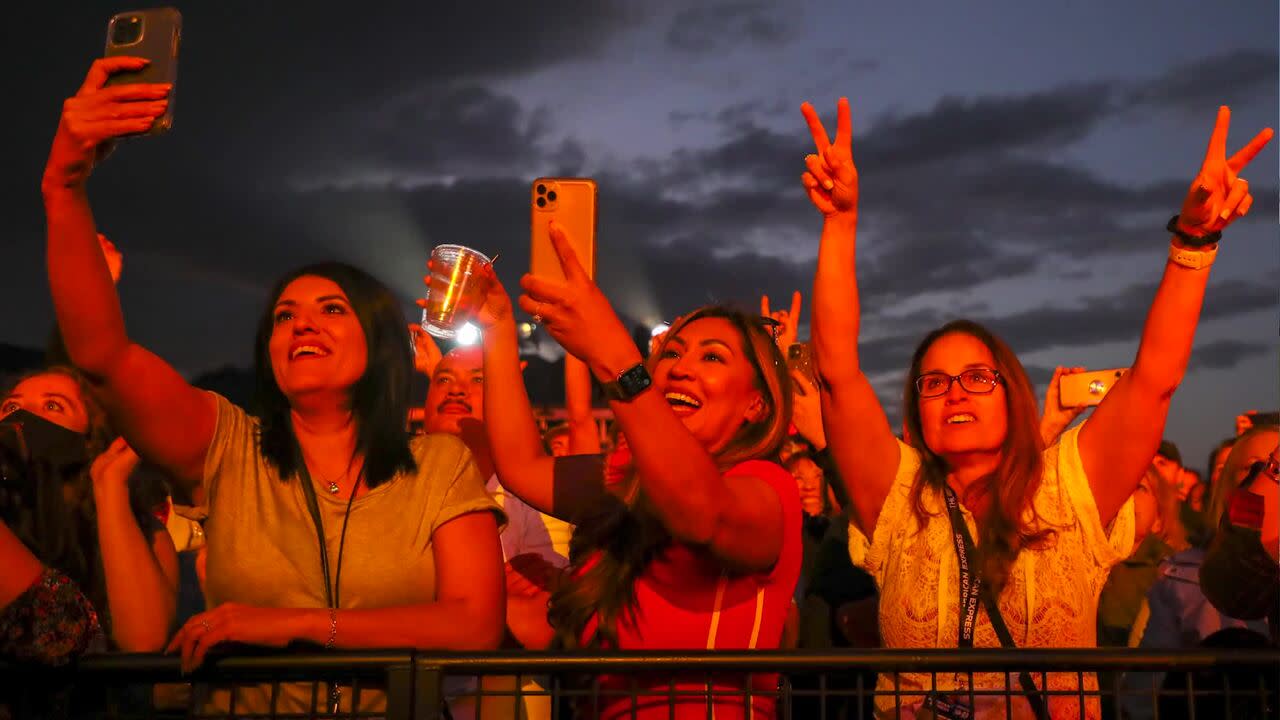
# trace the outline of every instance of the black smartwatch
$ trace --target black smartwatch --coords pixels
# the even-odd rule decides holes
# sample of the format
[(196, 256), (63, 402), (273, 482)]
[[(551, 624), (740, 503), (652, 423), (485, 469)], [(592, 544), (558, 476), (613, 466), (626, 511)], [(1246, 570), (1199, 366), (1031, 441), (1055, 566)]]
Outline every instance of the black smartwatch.
[(620, 373), (615, 381), (602, 383), (603, 393), (607, 400), (625, 402), (629, 401), (651, 386), (652, 381), (643, 363), (639, 363), (634, 366)]

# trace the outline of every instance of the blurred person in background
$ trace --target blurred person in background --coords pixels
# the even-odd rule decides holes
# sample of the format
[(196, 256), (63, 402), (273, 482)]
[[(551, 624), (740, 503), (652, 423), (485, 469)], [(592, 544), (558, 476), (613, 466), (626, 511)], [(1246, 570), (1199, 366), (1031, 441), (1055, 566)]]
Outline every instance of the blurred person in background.
[[(1207, 543), (1173, 554), (1160, 565), (1158, 578), (1146, 594), (1146, 626), (1135, 644), (1138, 648), (1167, 650), (1196, 647), (1208, 637), (1224, 629), (1241, 628), (1256, 633), (1265, 640), (1268, 633), (1267, 621), (1262, 618), (1247, 620), (1226, 615), (1210, 603), (1201, 584), (1201, 568), (1206, 556)], [(1248, 474), (1253, 462), (1265, 459), (1275, 449), (1280, 438), (1280, 427), (1256, 427), (1237, 439), (1213, 489), (1205, 521), (1216, 530), (1239, 484)], [(1137, 693), (1132, 697), (1126, 697), (1123, 704), (1128, 717), (1141, 720), (1152, 717), (1151, 689), (1163, 685), (1164, 672), (1130, 672), (1125, 674), (1124, 685), (1126, 693)]]

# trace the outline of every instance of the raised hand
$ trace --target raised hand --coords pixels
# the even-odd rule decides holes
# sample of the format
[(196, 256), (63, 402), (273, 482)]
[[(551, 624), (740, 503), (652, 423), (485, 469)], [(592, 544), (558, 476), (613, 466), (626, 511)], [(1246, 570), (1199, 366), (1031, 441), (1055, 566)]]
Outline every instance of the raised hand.
[(858, 184), (857, 171), (852, 157), (851, 140), (852, 136), (850, 108), (847, 98), (840, 98), (837, 107), (837, 130), (834, 143), (829, 137), (815, 109), (808, 103), (802, 104), (801, 109), (812, 135), (817, 153), (806, 156), (805, 161), (808, 170), (801, 175), (811, 201), (823, 215), (828, 217), (843, 213), (857, 214)]
[(119, 437), (103, 452), (95, 459), (90, 468), (90, 476), (94, 486), (111, 488), (122, 487), (127, 487), (128, 479), (140, 461), (139, 457), (127, 443), (123, 437)]
[(789, 310), (780, 310), (771, 312), (769, 299), (767, 295), (763, 295), (761, 299), (761, 315), (772, 319), (778, 323), (775, 339), (778, 346), (785, 356), (790, 346), (796, 342), (798, 331), (798, 325), (800, 321), (801, 294), (798, 290), (793, 292)]
[(549, 235), (565, 275), (565, 283), (560, 283), (526, 273), (520, 282), (526, 293), (517, 300), (520, 308), (536, 319), (565, 350), (587, 363), (601, 380), (604, 372), (626, 370), (633, 357), (640, 358), (639, 350), (604, 294), (583, 269), (561, 225), (552, 221)]
[(1066, 368), (1059, 366), (1055, 370), (1048, 387), (1040, 426), (1042, 439), (1046, 447), (1052, 444), (1057, 438), (1086, 408), (1082, 407), (1066, 407), (1061, 404), (1061, 395), (1060, 390), (1061, 378), (1068, 375), (1084, 372), (1086, 368), (1080, 367), (1074, 367)]
[[(491, 265), (482, 265), (478, 271), (485, 283), (485, 292), (470, 318), (483, 332), (505, 321), (511, 321), (513, 317), (511, 301), (507, 292), (497, 276)], [(428, 274), (423, 277), (424, 285), (430, 287), (432, 260), (427, 262)], [(428, 303), (424, 298), (418, 298), (414, 302), (420, 307), (426, 310)]]
[(80, 90), (65, 102), (46, 169), (45, 181), (62, 186), (74, 186), (84, 182), (110, 141), (126, 136), (146, 132), (165, 111), (171, 86), (163, 83), (129, 84), (105, 87), (108, 78), (115, 73), (140, 70), (150, 62), (143, 58), (123, 57), (99, 58), (92, 65)]
[(817, 450), (824, 450), (827, 445), (825, 431), (822, 423), (821, 402), (819, 391), (804, 373), (793, 369), (791, 376), (793, 383), (793, 407), (791, 420), (799, 434)]
[(442, 358), (442, 354), (437, 344), (419, 323), (409, 323), (408, 327), (413, 344), (415, 370), (428, 378), (432, 377), (435, 368)]
[(1265, 128), (1240, 150), (1229, 158), (1226, 155), (1226, 144), (1230, 120), (1230, 109), (1221, 105), (1201, 169), (1192, 183), (1179, 215), (1179, 228), (1190, 235), (1201, 236), (1221, 230), (1248, 212), (1253, 202), (1247, 181), (1239, 176), (1240, 171), (1267, 145), (1274, 133), (1271, 128)]

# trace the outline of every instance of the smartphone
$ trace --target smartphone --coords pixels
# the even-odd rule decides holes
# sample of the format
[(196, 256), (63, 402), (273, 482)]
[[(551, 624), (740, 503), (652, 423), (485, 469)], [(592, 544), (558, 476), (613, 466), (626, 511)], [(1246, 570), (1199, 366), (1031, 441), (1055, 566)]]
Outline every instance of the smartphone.
[(565, 278), (557, 255), (550, 241), (549, 222), (554, 219), (564, 228), (582, 266), (590, 278), (595, 279), (597, 185), (594, 180), (587, 178), (537, 178), (531, 186), (531, 274), (546, 279), (563, 282)]
[(169, 102), (164, 115), (156, 119), (147, 135), (165, 134), (172, 126), (175, 106), (178, 56), (181, 37), (182, 19), (179, 11), (171, 6), (151, 9), (123, 12), (112, 17), (108, 23), (105, 56), (130, 56), (146, 58), (151, 62), (139, 71), (114, 73), (107, 81), (106, 86), (141, 83), (170, 83), (173, 87), (168, 97)]
[(1250, 418), (1254, 427), (1280, 425), (1280, 412), (1267, 412), (1251, 411), (1244, 414)]
[(1080, 407), (1097, 406), (1123, 374), (1128, 371), (1126, 367), (1111, 369), (1092, 371), (1062, 376), (1060, 380), (1060, 404), (1064, 407)]
[(818, 383), (813, 361), (811, 344), (805, 342), (800, 342), (789, 345), (787, 359), (789, 369), (799, 371), (816, 387)]

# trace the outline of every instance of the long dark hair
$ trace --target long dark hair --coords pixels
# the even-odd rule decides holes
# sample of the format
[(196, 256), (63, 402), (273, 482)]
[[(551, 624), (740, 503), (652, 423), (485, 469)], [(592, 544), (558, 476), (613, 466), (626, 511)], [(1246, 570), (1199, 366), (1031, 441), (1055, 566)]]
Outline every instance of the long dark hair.
[(46, 459), (35, 459), (25, 468), (35, 495), (19, 506), (5, 506), (3, 519), (15, 534), (41, 563), (64, 574), (75, 582), (103, 618), (107, 617), (108, 604), (97, 531), (96, 514), (89, 471), (92, 461), (108, 447), (115, 438), (115, 433), (84, 376), (74, 369), (66, 366), (51, 366), (21, 375), (0, 396), (5, 398), (21, 383), (32, 378), (47, 375), (61, 375), (74, 381), (88, 418), (88, 428), (85, 434), (85, 463), (58, 467)]
[[(571, 555), (575, 577), (552, 594), (548, 616), (563, 647), (579, 647), (582, 633), (593, 617), (597, 620), (597, 631), (588, 643), (588, 647), (617, 647), (617, 622), (635, 622), (635, 583), (648, 565), (671, 544), (671, 535), (647, 506), (633, 468), (625, 481), (627, 501), (620, 499), (608, 501), (578, 521), (571, 543)], [(698, 309), (676, 321), (646, 364), (652, 374), (669, 341), (690, 323), (703, 318), (721, 318), (730, 322), (740, 334), (744, 351), (755, 372), (755, 382), (767, 408), (759, 421), (745, 422), (727, 444), (713, 453), (717, 466), (724, 470), (749, 459), (775, 459), (787, 432), (791, 414), (791, 383), (785, 362), (772, 337), (755, 317), (729, 307), (714, 305)]]
[(982, 578), (998, 596), (1005, 584), (1009, 571), (1021, 549), (1042, 542), (1053, 531), (1039, 529), (1039, 522), (1029, 522), (1023, 513), (1029, 509), (1034, 512), (1033, 499), (1042, 481), (1044, 445), (1038, 430), (1039, 416), (1034, 389), (1021, 363), (1008, 345), (981, 324), (967, 320), (955, 320), (931, 332), (915, 350), (904, 386), (904, 411), (910, 443), (921, 455), (921, 468), (911, 492), (914, 513), (922, 526), (929, 514), (923, 503), (923, 490), (927, 487), (940, 496), (950, 470), (948, 463), (925, 444), (915, 378), (921, 374), (924, 356), (933, 343), (945, 335), (962, 334), (975, 338), (990, 350), (1005, 388), (1008, 429), (999, 464), (992, 473), (974, 482), (966, 491), (966, 499), (988, 498), (985, 513), (978, 518), (979, 536), (977, 543)]
[(368, 487), (373, 488), (389, 480), (398, 472), (414, 472), (416, 464), (409, 448), (410, 435), (407, 428), (412, 360), (406, 320), (394, 295), (380, 282), (362, 270), (340, 262), (323, 262), (298, 269), (282, 278), (273, 289), (259, 322), (255, 345), (255, 388), (252, 408), (260, 420), (259, 441), (263, 456), (285, 481), (299, 470), (299, 455), (290, 417), (290, 404), (275, 380), (268, 348), (274, 325), (274, 306), (288, 284), (303, 276), (321, 277), (335, 282), (345, 293), (365, 335), (368, 356), (366, 370), (351, 390), (351, 403), (357, 431), (356, 452), (364, 456), (363, 477)]

